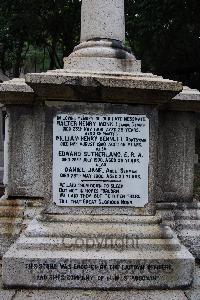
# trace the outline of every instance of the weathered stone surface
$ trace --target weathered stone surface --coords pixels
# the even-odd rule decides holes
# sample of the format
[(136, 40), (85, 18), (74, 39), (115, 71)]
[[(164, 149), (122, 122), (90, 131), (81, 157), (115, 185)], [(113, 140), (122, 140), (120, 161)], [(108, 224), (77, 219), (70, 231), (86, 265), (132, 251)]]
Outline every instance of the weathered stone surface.
[(0, 110), (0, 194), (2, 189), (3, 192), (3, 180), (4, 164), (4, 150), (3, 139), (4, 141), (3, 134), (3, 121), (4, 123), (3, 116), (3, 112), (1, 107)]
[(95, 238), (96, 236), (112, 238), (116, 238), (123, 239), (123, 237), (129, 238), (158, 239), (169, 238), (173, 238), (173, 233), (169, 227), (162, 227), (161, 225), (157, 226), (156, 224), (149, 225), (144, 219), (143, 224), (138, 224), (135, 222), (134, 227), (131, 222), (127, 224), (127, 223), (106, 222), (101, 222), (103, 223), (93, 221), (83, 222), (67, 222), (67, 221), (63, 223), (45, 222), (44, 223), (34, 220), (26, 233), (24, 234), (28, 237), (55, 237), (68, 238), (72, 237), (76, 238), (80, 237), (89, 238)]
[(181, 241), (197, 259), (200, 259), (200, 237), (199, 233), (200, 227), (200, 206), (198, 202), (182, 203), (176, 202), (178, 203), (161, 203), (157, 205), (158, 209), (156, 215), (162, 218), (164, 224), (171, 227), (176, 233), (178, 237)]
[[(35, 291), (31, 290), (33, 291), (28, 291), (18, 292), (15, 297), (15, 300), (24, 300), (28, 299), (47, 300), (45, 299), (54, 300), (100, 300), (104, 299), (109, 300), (149, 300), (164, 300), (168, 299), (173, 300), (187, 300), (186, 296), (185, 296), (183, 291), (131, 291), (127, 292), (121, 291), (80, 291), (76, 290), (64, 291), (53, 291), (49, 292), (44, 290), (39, 291)], [(195, 299), (198, 300), (198, 298)]]
[(77, 71), (77, 73), (84, 72), (98, 73), (99, 72), (107, 73), (128, 72), (141, 72), (141, 62), (137, 60), (130, 50), (124, 47), (121, 42), (114, 40), (107, 40), (104, 39), (100, 40), (90, 40), (82, 43), (75, 47), (73, 52), (68, 57), (64, 58), (64, 68), (68, 73)]
[(0, 103), (5, 104), (31, 104), (33, 101), (34, 97), (34, 93), (32, 89), (26, 84), (24, 79), (20, 79), (16, 78), (15, 79), (3, 82), (4, 83), (0, 83)]
[(169, 110), (188, 111), (195, 111), (199, 112), (200, 110), (200, 93), (198, 90), (192, 89), (191, 89), (186, 86), (183, 87), (183, 91), (174, 97), (169, 103), (162, 107), (165, 109)]
[[(84, 288), (140, 288), (169, 288), (186, 287), (190, 285), (193, 277), (193, 270), (194, 262), (193, 258), (186, 249), (182, 247), (180, 251), (175, 252), (171, 251), (145, 251), (145, 256), (142, 251), (126, 250), (121, 251), (107, 250), (102, 249), (98, 251), (91, 250), (85, 251), (47, 251), (34, 249), (28, 250), (18, 249), (14, 245), (6, 254), (3, 259), (4, 260), (3, 269), (3, 283), (7, 286), (44, 287), (53, 288), (57, 287)], [(133, 265), (140, 270), (129, 271)], [(49, 269), (48, 264), (53, 264), (53, 269)], [(68, 269), (63, 271), (62, 266)], [(43, 266), (41, 271), (40, 265)]]
[(16, 292), (12, 290), (2, 290), (4, 291), (0, 291), (0, 299), (3, 300), (12, 300)]
[[(71, 220), (67, 221), (67, 218), (57, 218), (55, 214), (47, 218), (35, 220), (31, 222), (24, 234), (9, 250), (4, 256), (3, 261), (3, 281), (6, 286), (28, 286), (52, 288), (56, 287), (85, 288), (152, 288), (161, 287), (166, 288), (185, 287), (190, 285), (193, 277), (194, 258), (184, 247), (180, 245), (170, 228), (159, 226), (159, 220), (153, 217), (132, 217), (126, 216), (105, 218), (98, 217), (82, 216), (75, 221), (75, 216), (71, 216)], [(49, 264), (53, 264), (51, 268)]]
[(1, 227), (0, 234), (0, 257), (4, 256), (3, 255), (8, 249), (16, 240), (24, 229), (26, 228), (29, 223), (35, 216), (39, 214), (42, 208), (42, 201), (34, 199), (35, 200), (23, 200), (15, 199), (17, 200), (10, 199), (8, 200), (3, 197), (0, 200), (0, 229)]
[(186, 290), (185, 293), (186, 296), (188, 300), (196, 300), (200, 299), (200, 269), (198, 264), (195, 269), (194, 280), (193, 284), (190, 290)]
[(82, 4), (81, 27), (81, 41), (85, 41), (95, 39), (111, 39), (125, 42), (125, 30), (124, 9), (124, 1), (118, 0), (113, 0), (109, 1), (109, 6), (107, 0), (100, 0), (102, 1), (96, 0), (85, 0)]
[(157, 207), (158, 207), (158, 215), (162, 218), (164, 223), (171, 227), (176, 233), (182, 242), (193, 254), (196, 258), (200, 258), (200, 241), (199, 237), (200, 217), (200, 212), (198, 203), (193, 202), (194, 162), (195, 152), (195, 138), (196, 116), (193, 111), (198, 111), (200, 102), (200, 92), (186, 87), (184, 87), (183, 91), (179, 94), (170, 102), (164, 107), (169, 111), (163, 111), (159, 113), (159, 121), (160, 125), (159, 132), (160, 145), (159, 150), (159, 180), (158, 189), (160, 194)]
[(30, 106), (18, 108), (19, 107), (13, 105), (8, 107), (7, 110), (8, 117), (6, 121), (6, 136), (5, 147), (6, 151), (4, 183), (7, 197), (11, 196), (20, 197), (44, 197), (43, 172), (44, 139), (43, 134), (44, 123), (43, 108), (40, 106)]
[(193, 113), (172, 111), (159, 112), (159, 145), (158, 149), (159, 153), (158, 184), (158, 189), (159, 193), (158, 202), (188, 202), (193, 200), (194, 165), (195, 149), (195, 116)]
[(38, 95), (47, 99), (77, 101), (98, 102), (105, 101), (103, 102), (132, 103), (144, 103), (149, 104), (167, 102), (179, 92), (183, 89), (181, 83), (168, 80), (162, 78), (151, 74), (137, 73), (126, 73), (100, 74), (82, 73), (69, 73), (65, 70), (57, 70), (55, 71), (49, 71), (45, 73), (33, 74), (26, 74), (26, 83), (31, 86)]
[[(66, 290), (53, 290), (49, 291), (45, 290), (35, 290), (31, 289), (25, 290), (7, 290), (2, 288), (1, 279), (1, 274), (0, 277), (0, 298), (4, 300), (14, 299), (17, 300), (25, 300), (30, 299), (45, 300), (47, 299), (52, 300), (56, 299), (57, 300), (99, 300), (103, 299), (110, 300), (157, 300), (164, 300), (168, 299), (173, 300), (199, 300), (200, 283), (199, 285), (200, 272), (200, 268), (196, 265), (195, 273), (194, 282), (190, 290), (147, 290), (149, 291), (141, 290), (117, 291), (108, 291), (86, 290), (72, 290), (74, 289)], [(9, 296), (12, 295), (12, 297)]]

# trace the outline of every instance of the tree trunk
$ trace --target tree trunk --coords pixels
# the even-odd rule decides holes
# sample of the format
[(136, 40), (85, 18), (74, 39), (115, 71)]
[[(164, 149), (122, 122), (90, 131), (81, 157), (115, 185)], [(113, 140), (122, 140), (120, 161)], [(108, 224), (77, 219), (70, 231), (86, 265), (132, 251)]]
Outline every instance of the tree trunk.
[(22, 59), (22, 55), (24, 43), (23, 41), (20, 41), (17, 46), (16, 49), (16, 58), (14, 68), (13, 74), (15, 78), (19, 78), (21, 69)]

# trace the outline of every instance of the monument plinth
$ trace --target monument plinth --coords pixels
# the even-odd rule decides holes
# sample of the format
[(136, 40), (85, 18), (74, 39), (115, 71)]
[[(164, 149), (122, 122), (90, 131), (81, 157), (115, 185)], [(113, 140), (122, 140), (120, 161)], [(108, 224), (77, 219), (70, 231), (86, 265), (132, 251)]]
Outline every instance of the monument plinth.
[(125, 39), (124, 18), (124, 1), (100, 1), (91, 1), (82, 1), (82, 24), (81, 43), (65, 61), (64, 69), (38, 74), (28, 74), (25, 81), (35, 92), (35, 105), (43, 104), (44, 114), (43, 124), (44, 144), (43, 161), (44, 171), (42, 181), (45, 188), (45, 197), (48, 203), (44, 210), (29, 226), (20, 238), (3, 257), (3, 282), (6, 287), (16, 286), (46, 288), (94, 288), (98, 289), (121, 288), (173, 288), (189, 286), (193, 280), (194, 258), (185, 247), (181, 245), (176, 236), (170, 228), (161, 224), (161, 220), (155, 216), (156, 203), (158, 194), (157, 183), (158, 151), (158, 107), (169, 100), (182, 90), (182, 84), (152, 75), (141, 73), (139, 64), (135, 58), (122, 44)]

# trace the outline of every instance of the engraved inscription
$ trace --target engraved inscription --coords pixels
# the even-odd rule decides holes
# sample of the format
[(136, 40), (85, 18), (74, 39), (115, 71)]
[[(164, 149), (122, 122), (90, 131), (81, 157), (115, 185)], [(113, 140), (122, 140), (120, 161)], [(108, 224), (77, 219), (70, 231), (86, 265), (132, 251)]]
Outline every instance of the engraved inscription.
[(43, 263), (31, 262), (25, 264), (25, 269), (33, 275), (36, 281), (40, 281), (38, 282), (49, 280), (53, 282), (88, 282), (103, 282), (106, 284), (109, 282), (115, 282), (124, 283), (133, 281), (136, 282), (142, 282), (146, 281), (151, 282), (156, 282), (160, 280), (162, 276), (170, 276), (175, 271), (171, 263), (167, 262), (165, 264), (161, 263), (152, 262), (146, 263), (142, 261), (140, 262), (125, 263), (101, 262), (87, 262), (71, 261), (49, 262), (51, 261)]
[(60, 114), (54, 118), (53, 131), (53, 199), (56, 204), (60, 206), (130, 206), (143, 207), (148, 201), (148, 173), (149, 151), (149, 119), (144, 115), (130, 115), (120, 114), (98, 115)]

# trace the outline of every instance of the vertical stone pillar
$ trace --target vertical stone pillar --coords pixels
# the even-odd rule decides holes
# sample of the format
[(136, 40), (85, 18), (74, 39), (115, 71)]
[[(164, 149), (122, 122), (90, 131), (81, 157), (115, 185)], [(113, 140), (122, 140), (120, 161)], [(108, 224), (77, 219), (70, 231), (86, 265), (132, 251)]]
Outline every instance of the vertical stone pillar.
[(159, 202), (191, 202), (193, 198), (194, 164), (195, 148), (195, 116), (193, 112), (170, 111), (163, 111), (159, 113), (159, 121), (160, 125), (159, 130), (159, 172), (158, 176), (159, 180)]
[[(24, 79), (14, 79), (0, 84), (0, 101), (4, 106), (6, 112), (5, 125), (4, 156), (4, 179), (5, 193), (0, 200), (0, 222), (1, 226), (0, 237), (0, 257), (5, 253), (10, 246), (20, 235), (32, 218), (39, 213), (44, 202), (43, 167), (43, 117), (44, 119), (42, 105), (33, 105), (34, 98), (34, 94), (32, 89), (26, 85)], [(2, 154), (2, 144), (0, 143), (0, 154)], [(4, 140), (0, 133), (0, 142)], [(2, 155), (0, 158), (2, 164)]]
[(3, 112), (1, 107), (0, 109), (0, 196), (3, 192), (3, 182), (4, 166), (4, 147), (3, 143), (4, 145), (3, 130), (3, 121), (4, 123), (3, 116)]
[(81, 23), (81, 43), (77, 46), (75, 48), (72, 54), (68, 57), (64, 59), (64, 68), (66, 72), (88, 72), (97, 73), (102, 72), (106, 73), (125, 72), (141, 72), (141, 66), (140, 61), (136, 60), (135, 56), (131, 52), (131, 50), (124, 47), (125, 37), (124, 3), (124, 0), (82, 0)]
[[(38, 198), (44, 198), (44, 187), (42, 178), (43, 174), (43, 153), (44, 149), (43, 140), (44, 114), (43, 105), (33, 105), (34, 97), (34, 91), (27, 85), (23, 79), (14, 79), (0, 84), (0, 100), (4, 105), (7, 113), (5, 128), (5, 140), (4, 144), (5, 148), (4, 163), (4, 181), (6, 198)], [(2, 139), (1, 134), (0, 137)]]
[(41, 106), (28, 106), (28, 105), (20, 107), (16, 105), (9, 105), (7, 108), (8, 119), (7, 126), (7, 138), (5, 144), (7, 149), (7, 153), (5, 153), (5, 163), (6, 167), (5, 178), (5, 190), (7, 198), (10, 197), (21, 197), (40, 198), (44, 197), (44, 191), (42, 178), (43, 166), (43, 120), (44, 118), (42, 108)]
[(125, 32), (124, 9), (124, 0), (82, 0), (81, 25), (81, 42), (90, 40), (95, 39), (110, 39), (117, 40), (121, 42), (125, 42)]

